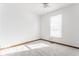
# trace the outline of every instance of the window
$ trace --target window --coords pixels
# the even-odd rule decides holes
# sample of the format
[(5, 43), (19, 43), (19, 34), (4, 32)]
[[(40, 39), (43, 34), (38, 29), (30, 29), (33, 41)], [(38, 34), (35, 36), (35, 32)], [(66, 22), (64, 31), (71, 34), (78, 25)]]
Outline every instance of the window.
[(62, 16), (63, 15), (59, 14), (55, 16), (52, 16), (50, 19), (50, 36), (53, 37), (62, 37)]

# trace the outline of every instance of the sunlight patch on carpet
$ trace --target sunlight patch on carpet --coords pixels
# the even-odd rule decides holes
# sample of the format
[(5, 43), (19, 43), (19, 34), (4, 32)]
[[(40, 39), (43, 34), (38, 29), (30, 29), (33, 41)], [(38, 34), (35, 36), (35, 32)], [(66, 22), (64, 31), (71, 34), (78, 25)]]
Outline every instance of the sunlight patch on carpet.
[(49, 47), (50, 46), (44, 43), (38, 43), (36, 44), (32, 44), (26, 45), (31, 49), (36, 49), (45, 47)]
[(13, 53), (18, 52), (25, 51), (29, 50), (26, 46), (22, 45), (20, 46), (19, 46), (11, 48), (5, 49), (1, 51), (0, 50), (0, 55), (4, 55)]

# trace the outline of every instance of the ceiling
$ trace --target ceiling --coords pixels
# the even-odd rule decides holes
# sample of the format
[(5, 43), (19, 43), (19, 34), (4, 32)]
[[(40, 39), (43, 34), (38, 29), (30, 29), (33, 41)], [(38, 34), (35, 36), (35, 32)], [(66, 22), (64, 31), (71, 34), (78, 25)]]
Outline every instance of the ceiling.
[(19, 4), (24, 8), (26, 8), (24, 9), (34, 13), (41, 15), (48, 13), (52, 11), (54, 11), (60, 8), (61, 8), (71, 5), (71, 3), (50, 3), (48, 7), (46, 8), (44, 8), (42, 3), (28, 3), (24, 4)]
[(15, 7), (17, 6), (19, 9), (20, 7), (19, 11), (21, 9), (23, 11), (27, 11), (28, 13), (28, 11), (36, 14), (41, 15), (48, 13), (52, 11), (54, 11), (60, 8), (71, 5), (71, 3), (49, 3), (49, 6), (46, 8), (44, 8), (42, 3), (8, 3), (10, 4), (5, 4), (5, 6), (10, 6), (9, 8), (13, 7), (11, 6)]

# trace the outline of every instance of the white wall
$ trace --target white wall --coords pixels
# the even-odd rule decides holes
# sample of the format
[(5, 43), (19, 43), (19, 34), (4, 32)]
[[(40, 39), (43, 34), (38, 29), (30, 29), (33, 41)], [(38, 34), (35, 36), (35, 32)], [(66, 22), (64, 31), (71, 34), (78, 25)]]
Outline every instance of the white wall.
[(17, 4), (0, 4), (0, 47), (4, 47), (15, 44), (28, 41), (33, 40), (39, 39), (39, 33), (40, 29), (39, 31), (40, 26), (39, 28), (40, 24), (39, 21), (39, 17), (36, 15), (32, 13), (27, 11), (27, 10), (22, 8)]
[[(79, 4), (74, 4), (74, 5), (66, 7), (67, 8), (63, 8), (55, 11), (42, 16), (41, 19), (41, 27), (42, 25), (41, 30), (41, 38), (49, 40), (58, 42), (71, 45), (79, 47)], [(63, 38), (64, 39), (49, 39), (51, 38), (49, 34), (50, 32), (50, 24), (49, 23), (51, 15), (52, 16), (57, 14), (62, 14), (62, 21), (63, 19), (62, 24), (62, 28), (63, 32), (62, 30)]]
[(41, 36), (39, 36), (43, 39), (45, 39), (49, 40), (49, 36), (50, 32), (49, 34), (50, 28), (49, 21), (50, 23), (49, 18), (49, 16), (47, 15), (43, 15), (45, 16), (41, 16), (40, 20), (41, 26), (40, 25), (40, 30), (41, 34), (40, 32)]

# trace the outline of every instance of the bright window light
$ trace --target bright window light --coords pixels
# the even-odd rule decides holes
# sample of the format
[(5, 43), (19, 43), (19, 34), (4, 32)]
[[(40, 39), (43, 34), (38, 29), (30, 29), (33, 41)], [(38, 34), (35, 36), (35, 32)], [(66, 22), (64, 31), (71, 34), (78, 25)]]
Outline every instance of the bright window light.
[(53, 37), (62, 37), (62, 14), (57, 14), (59, 15), (52, 16), (50, 19), (50, 36)]
[(22, 45), (21, 46), (13, 47), (14, 48), (5, 49), (0, 51), (0, 55), (4, 55), (17, 52), (25, 51), (29, 50), (26, 46)]
[(42, 43), (38, 43), (36, 44), (32, 44), (26, 45), (31, 49), (36, 49), (45, 47), (49, 47), (49, 45)]

